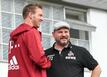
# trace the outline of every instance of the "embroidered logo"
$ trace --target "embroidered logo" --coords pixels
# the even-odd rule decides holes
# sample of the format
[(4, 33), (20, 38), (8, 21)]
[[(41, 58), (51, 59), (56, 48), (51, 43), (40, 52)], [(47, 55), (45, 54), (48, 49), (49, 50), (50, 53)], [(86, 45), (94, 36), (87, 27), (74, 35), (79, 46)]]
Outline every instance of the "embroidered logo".
[(53, 57), (56, 55), (54, 54), (50, 55), (48, 55), (48, 58), (51, 60), (53, 60)]
[(76, 60), (76, 58), (73, 52), (71, 51), (69, 51), (68, 55), (64, 58), (67, 59), (71, 59)]

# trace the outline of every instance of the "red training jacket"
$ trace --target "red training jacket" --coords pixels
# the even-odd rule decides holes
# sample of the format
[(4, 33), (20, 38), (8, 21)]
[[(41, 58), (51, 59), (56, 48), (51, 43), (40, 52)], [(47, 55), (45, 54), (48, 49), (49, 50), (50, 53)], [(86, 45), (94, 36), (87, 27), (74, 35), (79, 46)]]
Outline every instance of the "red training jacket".
[(28, 25), (24, 23), (22, 24), (13, 31), (11, 32), (10, 37), (9, 45), (8, 56), (8, 77), (46, 77), (46, 73), (45, 69), (50, 67), (51, 65), (51, 64), (50, 60), (46, 57), (43, 49), (41, 43), (41, 35), (39, 31), (35, 28)]

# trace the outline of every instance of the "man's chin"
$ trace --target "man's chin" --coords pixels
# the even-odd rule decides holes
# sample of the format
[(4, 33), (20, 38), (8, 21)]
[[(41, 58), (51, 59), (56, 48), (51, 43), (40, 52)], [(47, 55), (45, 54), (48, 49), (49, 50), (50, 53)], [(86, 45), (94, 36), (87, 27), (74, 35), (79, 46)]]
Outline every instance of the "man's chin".
[(64, 46), (68, 44), (67, 40), (65, 43), (65, 41), (60, 43)]

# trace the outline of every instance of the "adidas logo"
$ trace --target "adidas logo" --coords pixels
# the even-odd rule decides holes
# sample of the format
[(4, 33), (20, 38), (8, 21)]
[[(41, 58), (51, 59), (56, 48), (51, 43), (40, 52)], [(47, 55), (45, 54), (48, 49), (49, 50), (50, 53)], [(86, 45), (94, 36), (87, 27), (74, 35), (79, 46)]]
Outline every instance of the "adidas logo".
[(19, 70), (19, 66), (17, 60), (15, 56), (13, 56), (12, 59), (10, 59), (8, 66), (8, 70)]

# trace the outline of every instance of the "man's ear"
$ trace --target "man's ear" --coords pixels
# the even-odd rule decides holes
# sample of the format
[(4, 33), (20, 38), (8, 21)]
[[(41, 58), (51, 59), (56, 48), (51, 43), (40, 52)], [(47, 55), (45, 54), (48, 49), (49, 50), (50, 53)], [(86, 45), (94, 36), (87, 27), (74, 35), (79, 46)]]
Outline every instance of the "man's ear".
[(54, 37), (54, 32), (52, 32), (52, 36)]
[(34, 13), (33, 15), (32, 13), (31, 18), (34, 19), (35, 17)]
[(34, 18), (34, 14), (30, 13), (29, 14), (30, 19), (33, 19)]

